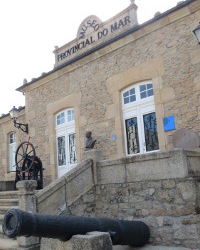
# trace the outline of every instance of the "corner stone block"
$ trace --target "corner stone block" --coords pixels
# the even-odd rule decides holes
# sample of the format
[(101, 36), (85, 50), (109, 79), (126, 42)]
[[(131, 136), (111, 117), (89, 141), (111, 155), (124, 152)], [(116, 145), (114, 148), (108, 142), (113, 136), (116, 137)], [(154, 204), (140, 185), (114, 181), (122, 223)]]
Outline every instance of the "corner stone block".
[(100, 232), (91, 232), (85, 235), (76, 235), (72, 237), (72, 250), (112, 250), (112, 244), (110, 236), (108, 233)]
[[(37, 181), (33, 180), (26, 180), (22, 181), (18, 181), (16, 186), (19, 191), (18, 195), (19, 199), (19, 207), (21, 210), (33, 212), (35, 213), (36, 211), (36, 199), (35, 192), (37, 185)], [(21, 236), (23, 237), (17, 237), (17, 240), (19, 248), (26, 249), (38, 249), (39, 243), (39, 238), (37, 237), (27, 237)]]
[(23, 181), (19, 181), (16, 186), (19, 192), (18, 191), (19, 204), (19, 208), (22, 210), (27, 211), (36, 212), (36, 202), (35, 191), (37, 186), (37, 182), (34, 180), (25, 180)]

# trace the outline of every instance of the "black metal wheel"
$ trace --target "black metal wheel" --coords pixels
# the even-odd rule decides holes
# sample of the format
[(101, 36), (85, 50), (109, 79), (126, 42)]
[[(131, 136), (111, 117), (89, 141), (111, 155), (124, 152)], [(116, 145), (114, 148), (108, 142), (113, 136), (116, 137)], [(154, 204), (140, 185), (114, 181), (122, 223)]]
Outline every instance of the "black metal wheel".
[(15, 158), (16, 172), (20, 172), (21, 174), (20, 178), (24, 180), (26, 176), (26, 172), (27, 172), (30, 170), (34, 163), (35, 157), (35, 149), (33, 145), (33, 144), (28, 141), (24, 141), (18, 146), (16, 151)]

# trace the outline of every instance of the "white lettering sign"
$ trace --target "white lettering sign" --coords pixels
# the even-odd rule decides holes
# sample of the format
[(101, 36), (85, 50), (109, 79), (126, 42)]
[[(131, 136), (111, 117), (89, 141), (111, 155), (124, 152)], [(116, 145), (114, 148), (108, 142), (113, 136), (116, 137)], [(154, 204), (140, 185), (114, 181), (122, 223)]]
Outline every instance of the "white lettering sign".
[(57, 49), (54, 51), (56, 58), (56, 62), (55, 66), (59, 66), (59, 65), (64, 63), (87, 51), (116, 36), (126, 30), (138, 24), (136, 12), (137, 8), (136, 4), (133, 4), (127, 8), (127, 9), (111, 19), (109, 22), (102, 23), (98, 17), (94, 16), (90, 16), (83, 21), (78, 29), (77, 38), (71, 42), (62, 47)]

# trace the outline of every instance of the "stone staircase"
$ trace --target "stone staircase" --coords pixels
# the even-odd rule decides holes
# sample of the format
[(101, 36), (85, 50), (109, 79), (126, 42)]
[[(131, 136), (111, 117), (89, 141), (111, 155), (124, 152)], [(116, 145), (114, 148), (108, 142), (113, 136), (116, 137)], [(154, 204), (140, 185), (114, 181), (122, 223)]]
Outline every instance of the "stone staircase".
[(7, 211), (12, 208), (18, 208), (19, 203), (18, 198), (18, 192), (16, 191), (4, 191), (0, 192), (0, 250), (8, 249), (12, 250), (17, 249), (17, 240), (15, 239), (10, 239), (5, 236), (3, 232), (2, 227), (4, 216)]

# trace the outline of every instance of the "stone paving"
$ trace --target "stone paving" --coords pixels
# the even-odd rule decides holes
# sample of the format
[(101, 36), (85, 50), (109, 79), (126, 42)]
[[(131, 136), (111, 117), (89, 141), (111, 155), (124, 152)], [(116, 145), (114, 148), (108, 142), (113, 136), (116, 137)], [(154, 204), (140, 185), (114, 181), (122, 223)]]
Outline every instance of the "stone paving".
[(113, 250), (197, 250), (199, 249), (189, 248), (180, 247), (164, 246), (147, 246), (136, 248), (137, 247), (121, 246), (115, 246), (114, 245)]
[[(121, 246), (113, 246), (113, 250), (197, 250), (199, 249), (189, 248), (180, 247), (162, 246), (151, 246), (147, 245), (147, 246), (136, 248), (137, 247)], [(8, 239), (0, 239), (0, 250), (17, 250), (17, 244), (16, 240)]]

